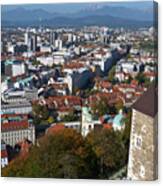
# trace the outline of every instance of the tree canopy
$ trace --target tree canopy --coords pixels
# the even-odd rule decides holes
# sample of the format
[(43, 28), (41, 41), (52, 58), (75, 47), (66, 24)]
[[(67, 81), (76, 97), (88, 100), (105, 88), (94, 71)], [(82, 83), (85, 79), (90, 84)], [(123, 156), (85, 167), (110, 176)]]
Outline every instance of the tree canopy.
[(74, 129), (64, 129), (48, 135), (48, 134), (40, 139), (37, 146), (33, 146), (30, 150), (28, 155), (24, 157), (19, 156), (11, 162), (9, 164), (6, 168), (2, 169), (2, 176), (15, 177), (32, 177), (55, 178), (83, 178), (87, 179), (90, 178), (95, 179), (99, 178), (108, 179), (109, 175), (113, 173), (118, 170), (126, 164), (127, 156), (127, 150), (123, 142), (121, 133), (111, 130), (107, 129), (103, 129), (97, 132), (93, 131), (85, 138), (81, 137), (83, 136)]

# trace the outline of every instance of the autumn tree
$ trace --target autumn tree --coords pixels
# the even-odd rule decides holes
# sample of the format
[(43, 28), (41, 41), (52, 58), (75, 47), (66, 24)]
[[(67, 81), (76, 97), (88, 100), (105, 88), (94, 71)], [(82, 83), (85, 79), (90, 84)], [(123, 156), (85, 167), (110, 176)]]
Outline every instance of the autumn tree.
[(97, 177), (95, 168), (96, 164), (96, 159), (94, 153), (85, 145), (85, 141), (82, 136), (73, 129), (63, 129), (63, 130), (53, 133), (55, 134), (47, 135), (39, 141), (39, 145), (32, 148), (27, 158), (23, 159), (19, 157), (2, 170), (2, 176), (21, 177), (33, 177), (56, 178), (93, 178)]
[(117, 102), (117, 107), (116, 109), (116, 106), (114, 105), (110, 105), (107, 98), (105, 97), (103, 97), (99, 100), (95, 101), (95, 103), (93, 103), (92, 108), (92, 110), (93, 114), (98, 116), (99, 117), (106, 114), (115, 114), (117, 113), (117, 109), (118, 107), (119, 108), (120, 105), (121, 107), (120, 103), (118, 104)]
[(53, 113), (51, 113), (51, 110), (46, 107), (47, 106), (36, 104), (35, 103), (32, 107), (32, 113), (34, 121), (35, 126), (36, 125), (41, 124), (50, 124), (56, 121), (56, 117), (54, 117), (55, 113), (54, 115), (55, 109), (53, 109)]
[(93, 131), (87, 135), (87, 142), (91, 145), (92, 149), (96, 155), (98, 160), (98, 166), (100, 170), (100, 172), (98, 176), (100, 178), (106, 179), (113, 173), (118, 170), (125, 165), (126, 165), (127, 155), (127, 151), (123, 142), (121, 138), (122, 136), (120, 132), (116, 132), (112, 130), (104, 129), (100, 130), (102, 131)]

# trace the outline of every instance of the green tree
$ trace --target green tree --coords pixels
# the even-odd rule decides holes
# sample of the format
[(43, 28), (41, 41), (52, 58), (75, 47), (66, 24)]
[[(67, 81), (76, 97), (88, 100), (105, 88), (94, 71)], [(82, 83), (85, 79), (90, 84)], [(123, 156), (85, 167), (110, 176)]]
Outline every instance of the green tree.
[(115, 68), (117, 67), (113, 66), (109, 72), (108, 76), (108, 80), (111, 82), (115, 81), (114, 80), (115, 74)]
[(150, 79), (145, 76), (141, 71), (140, 74), (139, 72), (135, 78), (138, 82), (139, 86), (140, 85), (144, 84), (147, 88), (150, 84)]
[(117, 103), (115, 105), (116, 110), (118, 111), (122, 109), (123, 109), (124, 105), (122, 100), (121, 100), (117, 101)]
[(48, 122), (49, 114), (48, 108), (45, 106), (37, 104), (34, 104), (32, 107), (32, 112), (34, 120), (34, 124), (38, 125), (39, 124), (43, 123)]
[(39, 141), (39, 146), (34, 146), (31, 150), (29, 154), (26, 158), (19, 157), (16, 159), (8, 166), (2, 170), (2, 176), (23, 177), (34, 177), (57, 178), (92, 178), (98, 176), (93, 173), (96, 172), (92, 169), (96, 167), (91, 163), (94, 159), (96, 161), (95, 156), (89, 147), (85, 145), (85, 141), (81, 135), (75, 131), (77, 130), (69, 129), (63, 129), (63, 130), (53, 133), (55, 134), (47, 135)]
[(107, 178), (113, 173), (118, 170), (125, 165), (126, 165), (127, 158), (127, 151), (124, 144), (122, 140), (122, 135), (120, 132), (116, 132), (112, 130), (104, 129), (100, 130), (102, 131), (92, 131), (92, 132), (88, 134), (87, 139), (88, 143), (91, 145), (92, 149), (96, 155), (98, 160), (99, 169), (100, 169), (99, 177), (104, 179)]
[(70, 112), (69, 114), (62, 117), (61, 120), (61, 121), (66, 122), (76, 121), (80, 119), (79, 118), (75, 112)]
[(40, 61), (35, 60), (35, 61), (32, 62), (32, 65), (37, 66), (41, 64)]
[(101, 116), (107, 113), (108, 113), (108, 103), (106, 98), (102, 98), (100, 101), (96, 101), (93, 105), (92, 107), (92, 111), (94, 115)]
[[(116, 114), (117, 112), (117, 110), (115, 106), (116, 105), (110, 105), (106, 97), (104, 97), (94, 103), (92, 106), (92, 111), (94, 115), (99, 117), (106, 114)], [(117, 104), (117, 108), (118, 108), (118, 102)]]

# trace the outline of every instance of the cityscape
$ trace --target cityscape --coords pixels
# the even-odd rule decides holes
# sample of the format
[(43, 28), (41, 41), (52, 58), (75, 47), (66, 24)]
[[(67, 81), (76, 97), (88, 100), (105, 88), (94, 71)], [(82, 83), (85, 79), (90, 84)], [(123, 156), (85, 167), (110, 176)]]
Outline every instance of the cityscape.
[(65, 4), (2, 5), (1, 44), (1, 172), (3, 177), (59, 178), (72, 179), (95, 179), (118, 180), (156, 180), (158, 176), (157, 138), (158, 126), (157, 93), (158, 75), (157, 36), (157, 4), (152, 1), (142, 1), (138, 2), (69, 3)]

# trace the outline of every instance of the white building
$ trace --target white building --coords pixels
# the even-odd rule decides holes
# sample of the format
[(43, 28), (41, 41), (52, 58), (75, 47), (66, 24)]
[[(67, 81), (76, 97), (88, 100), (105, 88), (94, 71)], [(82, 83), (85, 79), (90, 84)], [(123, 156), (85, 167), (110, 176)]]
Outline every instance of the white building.
[(87, 136), (87, 135), (90, 131), (94, 130), (96, 124), (97, 125), (101, 125), (101, 122), (99, 121), (94, 121), (90, 112), (90, 111), (89, 107), (82, 107), (82, 121), (81, 132), (83, 136)]
[[(31, 125), (27, 119), (24, 119), (21, 121), (18, 120), (17, 122), (16, 118), (19, 116), (15, 116), (15, 119), (12, 121), (3, 121), (1, 125), (1, 141), (2, 139), (5, 143), (6, 144), (10, 145), (14, 147), (17, 143), (21, 142), (25, 139), (27, 139), (33, 143), (34, 145), (35, 141), (35, 128), (32, 124)], [(13, 115), (12, 117), (14, 117)]]
[(7, 166), (8, 164), (8, 156), (7, 152), (6, 145), (2, 140), (1, 143), (1, 168), (3, 168)]

